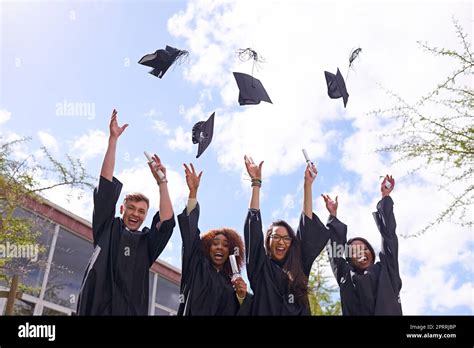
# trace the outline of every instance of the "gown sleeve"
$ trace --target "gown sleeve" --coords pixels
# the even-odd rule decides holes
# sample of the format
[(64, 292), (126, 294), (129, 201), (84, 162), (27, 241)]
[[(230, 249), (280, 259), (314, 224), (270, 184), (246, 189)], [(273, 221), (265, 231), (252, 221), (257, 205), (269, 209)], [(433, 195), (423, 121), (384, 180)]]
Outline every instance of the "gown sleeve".
[(122, 187), (122, 183), (114, 177), (112, 182), (101, 176), (98, 185), (94, 190), (93, 197), (94, 208), (93, 209), (92, 227), (93, 233), (93, 243), (95, 248), (104, 232), (111, 229), (106, 228), (109, 223), (114, 219), (116, 204), (120, 195)]
[(247, 272), (251, 287), (253, 287), (252, 284), (256, 284), (256, 279), (263, 267), (266, 256), (264, 246), (264, 242), (260, 210), (254, 209), (249, 209), (245, 222), (244, 229), (245, 248)]
[(347, 226), (334, 216), (330, 216), (328, 221), (327, 226), (330, 232), (330, 236), (328, 248), (329, 248), (328, 253), (330, 264), (335, 277), (339, 285), (340, 285), (350, 271), (350, 267), (345, 257), (344, 251), (347, 240)]
[(153, 263), (159, 256), (162, 252), (166, 246), (173, 232), (173, 230), (176, 224), (174, 217), (174, 215), (169, 219), (162, 222), (160, 220), (160, 215), (158, 211), (154, 216), (151, 227), (148, 234), (148, 246), (149, 262), (151, 267)]
[(252, 313), (253, 294), (247, 292), (247, 294), (239, 309), (236, 314), (238, 316), (248, 316), (252, 314), (251, 311)]
[(182, 241), (182, 276), (185, 283), (187, 279), (194, 267), (192, 265), (199, 255), (201, 255), (200, 240), (200, 231), (198, 225), (200, 210), (199, 202), (196, 206), (188, 215), (185, 207), (182, 213), (178, 215), (178, 220)]
[(313, 212), (311, 220), (303, 212), (301, 215), (297, 233), (297, 237), (301, 243), (302, 260), (303, 270), (306, 276), (308, 277), (310, 273), (313, 262), (321, 252), (328, 241), (330, 234), (329, 230), (325, 226)]
[(390, 196), (386, 196), (379, 201), (377, 205), (377, 211), (373, 213), (374, 218), (382, 238), (382, 246), (380, 254), (379, 253), (381, 265), (387, 268), (390, 280), (395, 293), (399, 293), (402, 287), (402, 283), (399, 272), (398, 255), (398, 239), (396, 233), (396, 223), (393, 211), (394, 202)]

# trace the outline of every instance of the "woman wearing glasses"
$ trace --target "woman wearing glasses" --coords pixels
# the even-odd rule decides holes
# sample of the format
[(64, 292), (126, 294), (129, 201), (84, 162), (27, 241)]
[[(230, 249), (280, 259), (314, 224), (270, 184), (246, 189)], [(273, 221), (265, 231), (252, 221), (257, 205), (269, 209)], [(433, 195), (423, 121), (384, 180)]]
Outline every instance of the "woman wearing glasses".
[(245, 164), (252, 183), (252, 193), (249, 212), (248, 212), (244, 228), (247, 271), (251, 287), (254, 292), (252, 308), (252, 315), (311, 315), (308, 299), (308, 279), (313, 262), (325, 246), (329, 238), (329, 233), (325, 226), (312, 211), (312, 185), (317, 175), (317, 171), (313, 163), (307, 166), (304, 177), (304, 194), (303, 211), (296, 234), (288, 223), (282, 220), (274, 221), (263, 236), (259, 202), (260, 189), (262, 184), (262, 170), (263, 160), (259, 165), (255, 164), (252, 158), (245, 156)]

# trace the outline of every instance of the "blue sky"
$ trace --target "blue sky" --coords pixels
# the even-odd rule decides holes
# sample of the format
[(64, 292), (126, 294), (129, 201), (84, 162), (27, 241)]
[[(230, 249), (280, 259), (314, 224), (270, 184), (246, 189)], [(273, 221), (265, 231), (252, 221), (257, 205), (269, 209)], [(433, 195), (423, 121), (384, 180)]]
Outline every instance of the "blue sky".
[[(414, 101), (436, 86), (452, 69), (448, 61), (428, 55), (417, 46), (416, 41), (427, 41), (434, 46), (459, 49), (451, 19), (454, 15), (472, 39), (472, 3), (465, 1), (438, 2), (416, 1), (394, 4), (389, 2), (251, 1), (135, 1), (5, 2), (1, 3), (0, 70), (0, 135), (4, 140), (29, 135), (33, 141), (17, 147), (14, 155), (20, 158), (33, 153), (40, 162), (39, 146), (45, 145), (60, 159), (66, 154), (81, 158), (90, 175), (98, 176), (107, 141), (109, 118), (113, 107), (119, 111), (119, 123), (131, 124), (119, 141), (115, 174), (124, 184), (124, 193), (137, 190), (146, 193), (152, 200), (152, 208), (157, 208), (158, 193), (145, 162), (143, 150), (159, 154), (169, 170), (170, 190), (176, 215), (184, 208), (187, 192), (181, 163), (191, 162), (204, 173), (198, 197), (201, 207), (201, 231), (225, 225), (241, 231), (249, 200), (250, 182), (245, 180), (243, 154), (252, 155), (256, 161), (264, 160), (261, 210), (265, 224), (276, 218), (285, 218), (295, 226), (302, 206), (302, 179), (305, 166), (301, 148), (305, 147), (318, 166), (319, 174), (313, 190), (315, 212), (325, 221), (327, 214), (318, 195), (322, 193), (339, 194), (339, 217), (349, 225), (349, 236), (361, 235), (371, 240), (378, 251), (380, 239), (370, 214), (379, 198), (378, 176), (391, 173), (398, 179), (394, 194), (399, 235), (411, 235), (433, 219), (448, 201), (447, 195), (435, 189), (437, 168), (430, 168), (416, 176), (406, 174), (412, 164), (390, 166), (391, 157), (374, 153), (376, 147), (387, 142), (390, 125), (385, 118), (366, 115), (371, 110), (392, 105), (392, 101), (376, 84), (399, 93), (409, 101)], [(400, 238), (400, 267), (403, 281), (402, 302), (406, 314), (473, 314), (472, 231), (447, 222), (419, 238)], [(234, 51), (246, 47), (255, 48), (267, 61), (255, 74), (264, 84), (274, 104), (240, 107), (237, 102), (238, 92), (232, 71), (251, 73), (251, 63), (240, 63)], [(190, 51), (189, 61), (171, 68), (161, 80), (147, 73), (151, 69), (136, 63), (142, 56), (169, 45)], [(343, 109), (342, 100), (328, 99), (323, 72), (340, 70), (346, 75), (350, 50), (359, 45), (363, 50), (347, 82), (350, 96), (347, 108)], [(216, 132), (212, 144), (199, 159), (194, 158), (198, 149), (191, 143), (190, 132), (194, 122), (206, 119), (216, 111)], [(48, 198), (88, 220), (91, 215), (91, 193), (87, 192), (82, 200), (65, 200), (66, 189), (48, 193)], [(160, 258), (180, 268), (180, 240), (177, 228), (170, 244)], [(65, 102), (74, 105), (86, 103), (92, 113), (61, 114), (60, 108)]]

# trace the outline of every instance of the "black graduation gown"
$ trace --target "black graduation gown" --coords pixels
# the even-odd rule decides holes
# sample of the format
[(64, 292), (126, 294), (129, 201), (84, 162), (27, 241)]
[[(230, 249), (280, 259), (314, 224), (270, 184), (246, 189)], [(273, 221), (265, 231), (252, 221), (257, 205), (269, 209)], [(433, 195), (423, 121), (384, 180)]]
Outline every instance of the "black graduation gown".
[[(254, 296), (252, 310), (252, 315), (311, 315), (310, 309), (306, 306), (299, 304), (295, 297), (290, 295), (288, 287), (289, 281), (280, 264), (266, 255), (264, 241), (260, 211), (255, 209), (249, 209), (245, 224), (244, 231), (246, 250), (247, 273)], [(297, 237), (301, 242), (302, 262), (304, 274), (309, 277), (312, 264), (327, 243), (329, 236), (329, 232), (324, 225), (314, 213), (311, 220), (305, 214), (301, 214), (300, 220), (297, 232)]]
[(252, 302), (252, 295), (248, 292), (241, 306), (239, 303), (229, 277), (223, 272), (218, 272), (207, 257), (203, 253), (201, 247), (200, 231), (198, 227), (199, 213), (201, 212), (198, 204), (187, 216), (186, 208), (178, 217), (178, 221), (182, 238), (182, 257), (181, 302), (178, 311), (178, 316), (187, 315), (201, 316), (214, 315), (222, 316), (245, 315), (249, 315)]
[[(112, 183), (101, 176), (98, 187), (94, 191), (94, 209), (92, 222), (94, 251), (86, 270), (79, 295), (77, 310), (77, 315), (148, 315), (149, 287), (149, 268), (164, 249), (171, 236), (175, 223), (174, 217), (160, 223), (160, 217), (158, 211), (154, 216), (151, 228), (144, 227), (142, 231), (130, 232), (125, 226), (122, 219), (115, 216), (115, 208), (123, 184), (114, 177)], [(157, 230), (157, 223), (161, 224)]]
[[(377, 210), (373, 214), (382, 238), (382, 249), (379, 254), (380, 260), (362, 272), (357, 269), (343, 257), (331, 257), (340, 256), (329, 252), (329, 257), (332, 269), (340, 288), (341, 303), (343, 315), (402, 315), (401, 303), (399, 294), (402, 286), (398, 264), (398, 240), (395, 232), (396, 224), (393, 212), (393, 199), (389, 195), (377, 203)], [(334, 242), (340, 250), (347, 243), (347, 226), (335, 217), (331, 216), (327, 225), (331, 232), (330, 243), (329, 247), (333, 247)]]

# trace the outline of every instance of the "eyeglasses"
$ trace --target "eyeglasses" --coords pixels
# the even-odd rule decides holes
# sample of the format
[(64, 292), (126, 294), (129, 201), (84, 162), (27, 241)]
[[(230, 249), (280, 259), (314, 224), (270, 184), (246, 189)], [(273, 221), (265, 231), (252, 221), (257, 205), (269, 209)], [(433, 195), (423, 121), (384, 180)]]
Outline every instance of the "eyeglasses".
[(271, 234), (270, 237), (272, 239), (276, 242), (278, 242), (282, 239), (285, 244), (290, 244), (292, 242), (292, 238), (291, 237), (287, 235), (288, 236), (281, 236), (277, 234)]

